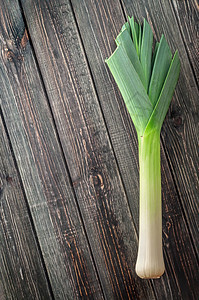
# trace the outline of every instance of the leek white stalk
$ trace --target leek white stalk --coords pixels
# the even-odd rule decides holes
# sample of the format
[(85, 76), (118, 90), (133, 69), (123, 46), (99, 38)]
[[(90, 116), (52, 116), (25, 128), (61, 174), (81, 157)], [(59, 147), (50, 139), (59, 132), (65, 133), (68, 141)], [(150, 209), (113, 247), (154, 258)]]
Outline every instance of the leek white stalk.
[(159, 278), (164, 272), (164, 264), (162, 248), (162, 213), (161, 190), (160, 149), (160, 131), (176, 86), (178, 80), (180, 69), (180, 63), (177, 50), (172, 60), (172, 54), (163, 34), (159, 43), (157, 43), (152, 56), (153, 33), (148, 23), (144, 20), (143, 28), (135, 22), (132, 16), (127, 23), (125, 23), (116, 39), (117, 48), (111, 56), (105, 60), (119, 88), (136, 129), (139, 143), (140, 188), (139, 238), (138, 255), (137, 257), (136, 270), (137, 275), (142, 278)]
[(158, 131), (153, 131), (151, 133), (141, 137), (139, 143), (140, 152), (139, 156), (140, 168), (140, 205), (139, 228), (139, 244), (137, 261), (136, 266), (136, 274), (142, 278), (159, 278), (164, 272), (164, 263), (162, 249), (162, 216), (161, 193), (161, 181), (160, 158), (160, 135)]

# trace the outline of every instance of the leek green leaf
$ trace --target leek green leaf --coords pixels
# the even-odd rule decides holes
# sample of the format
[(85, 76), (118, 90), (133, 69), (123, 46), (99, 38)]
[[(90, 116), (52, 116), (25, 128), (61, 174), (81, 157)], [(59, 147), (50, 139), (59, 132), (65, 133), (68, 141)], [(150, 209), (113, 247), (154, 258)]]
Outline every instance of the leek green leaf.
[(121, 42), (126, 52), (138, 75), (144, 86), (145, 86), (145, 78), (144, 74), (143, 69), (139, 60), (134, 44), (128, 31), (126, 30), (128, 29), (124, 29), (124, 30), (120, 32), (115, 41), (118, 46)]
[(138, 40), (139, 28), (137, 23), (135, 22), (133, 16), (132, 18), (128, 17), (130, 25), (131, 31), (133, 42), (134, 42), (138, 57), (139, 57), (139, 47)]
[(154, 64), (154, 63), (157, 51), (160, 43), (158, 42), (156, 42), (154, 52), (152, 56), (152, 61), (151, 65), (152, 63), (152, 69)]
[(143, 68), (145, 76), (146, 82), (146, 90), (148, 90), (149, 80), (150, 82), (151, 68), (152, 49), (153, 39), (153, 34), (151, 28), (144, 18), (144, 21), (143, 30), (141, 47), (140, 58), (141, 64)]
[(129, 23), (127, 21), (122, 27), (121, 32), (126, 29), (127, 29), (127, 31), (129, 32), (129, 36), (131, 34), (130, 27)]
[(140, 22), (139, 24), (139, 39), (138, 43), (139, 51), (139, 58), (140, 56), (141, 49), (142, 35), (142, 28)]
[(145, 133), (148, 132), (147, 133), (154, 128), (160, 131), (167, 112), (177, 83), (179, 77), (180, 69), (180, 63), (178, 51), (176, 51), (171, 63), (170, 67), (163, 86), (158, 100), (151, 116), (149, 120), (148, 124), (146, 128)]
[(144, 87), (135, 69), (132, 64), (122, 43), (121, 43), (110, 57), (106, 61), (117, 84), (120, 90), (128, 110), (136, 128), (140, 135), (142, 135), (153, 109), (151, 103)]
[(154, 108), (160, 93), (166, 76), (171, 63), (172, 58), (172, 54), (170, 49), (166, 41), (164, 36), (162, 35), (158, 49), (156, 54), (152, 72), (150, 81), (149, 92), (148, 94)]

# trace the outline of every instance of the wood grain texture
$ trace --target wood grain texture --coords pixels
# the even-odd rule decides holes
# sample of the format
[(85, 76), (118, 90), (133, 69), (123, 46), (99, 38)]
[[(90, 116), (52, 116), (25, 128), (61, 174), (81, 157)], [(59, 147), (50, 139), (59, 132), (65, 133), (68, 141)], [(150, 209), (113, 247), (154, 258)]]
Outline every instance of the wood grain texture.
[(115, 160), (99, 105), (93, 86), (69, 1), (22, 1), (22, 5), (35, 51), (41, 71), (61, 141), (84, 223), (106, 299), (153, 299), (154, 297), (150, 282), (143, 281), (136, 276), (134, 270), (137, 248), (137, 240), (130, 212)]
[(47, 99), (44, 91), (30, 44), (28, 36), (17, 1), (1, 1), (1, 17), (0, 21), (1, 47), (0, 72), (1, 106), (16, 160), (34, 223), (55, 299), (71, 299), (88, 298), (103, 299), (103, 295), (95, 269), (92, 257), (72, 188), (61, 149), (58, 141)]
[(0, 118), (0, 300), (13, 299), (18, 299), (52, 299), (43, 267), (40, 254), (32, 227), (32, 226), (26, 203), (20, 182), (19, 176), (14, 163), (13, 158), (2, 120)]
[[(136, 134), (117, 88), (105, 65), (104, 61), (113, 51), (116, 47), (114, 41), (124, 22), (125, 21), (119, 1), (111, 1), (107, 2), (101, 1), (78, 1), (72, 0), (73, 7), (86, 53), (97, 92), (110, 136), (112, 144), (118, 163), (120, 171), (135, 223), (137, 228), (138, 222), (138, 197), (139, 193), (138, 184), (138, 162)], [(169, 167), (163, 148), (161, 153), (162, 161), (163, 213), (163, 236), (166, 267), (167, 271), (160, 281), (153, 281), (157, 297), (169, 299), (178, 299), (184, 295), (194, 298), (197, 293), (197, 282), (198, 278), (197, 267), (197, 259), (193, 247), (192, 241), (189, 235), (189, 231), (181, 207), (181, 203)], [(188, 245), (189, 251), (186, 250)]]
[(197, 82), (199, 82), (199, 42), (199, 4), (197, 0), (188, 0), (180, 1), (172, 0), (171, 2), (173, 5), (175, 11), (175, 15), (179, 26), (180, 32), (183, 38), (185, 46), (186, 51), (187, 49), (188, 54)]
[[(51, 299), (38, 254), (35, 266), (32, 261), (33, 250), (37, 253), (34, 236), (29, 234), (32, 230), (28, 222), (27, 210), (23, 205), (25, 196), (28, 202), (55, 299), (197, 299), (199, 292), (198, 264), (196, 256), (198, 235), (198, 216), (197, 197), (199, 188), (197, 164), (198, 132), (198, 92), (195, 80), (198, 76), (196, 19), (198, 14), (197, 1), (134, 1), (126, 0), (122, 2), (123, 10), (119, 0), (101, 1), (81, 0), (20, 0), (26, 19), (39, 66), (36, 61), (17, 1), (0, 1), (0, 76), (1, 104), (4, 118), (24, 188), (25, 194), (21, 194), (21, 188), (12, 158), (6, 161), (6, 150), (10, 151), (4, 130), (0, 139), (3, 158), (0, 162), (0, 183), (4, 185), (0, 192), (0, 200), (6, 198), (3, 204), (3, 215), (0, 208), (0, 234), (1, 242), (0, 299)], [(160, 280), (139, 280), (134, 271), (137, 249), (139, 177), (137, 143), (135, 131), (120, 94), (103, 60), (115, 49), (114, 40), (125, 20), (123, 11), (140, 19), (146, 17), (151, 25), (157, 39), (164, 33), (173, 51), (178, 47), (182, 63), (181, 77), (173, 101), (162, 130), (162, 149), (163, 237), (166, 272)], [(25, 255), (24, 251), (33, 244), (33, 249)], [(28, 280), (27, 286), (23, 290), (24, 280)], [(17, 272), (15, 285), (12, 279)], [(5, 222), (5, 215), (10, 224)]]

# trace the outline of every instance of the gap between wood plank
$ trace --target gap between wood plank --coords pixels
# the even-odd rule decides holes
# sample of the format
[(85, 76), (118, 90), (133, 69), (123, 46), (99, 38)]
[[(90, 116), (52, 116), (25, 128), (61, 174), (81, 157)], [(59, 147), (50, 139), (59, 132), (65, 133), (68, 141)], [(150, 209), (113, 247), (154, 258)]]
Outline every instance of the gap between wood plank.
[[(25, 16), (22, 5), (20, 0), (18, 0), (19, 5), (21, 12), (22, 18), (29, 38), (29, 42), (32, 50), (33, 56), (35, 60), (36, 65), (39, 76), (47, 102), (51, 115), (53, 124), (55, 129), (55, 132), (61, 152), (63, 161), (64, 161), (66, 171), (68, 175), (69, 181), (71, 185), (72, 192), (75, 200), (82, 225), (86, 239), (87, 240), (89, 249), (93, 263), (102, 293), (102, 294), (105, 300), (106, 299), (102, 285), (97, 269), (96, 265), (91, 248), (90, 242), (87, 234), (79, 205), (74, 189), (72, 180), (67, 163), (64, 153), (63, 149), (58, 132), (53, 112), (50, 103), (47, 93), (43, 78), (38, 62), (34, 47), (32, 41), (31, 36), (29, 32)], [(31, 221), (33, 222), (32, 218), (31, 216)], [(50, 283), (49, 277), (48, 279), (49, 283)], [(42, 250), (39, 247), (40, 251)], [(29, 210), (29, 214), (30, 212), (30, 208)], [(38, 239), (37, 242), (39, 243)], [(44, 261), (44, 259), (43, 262), (45, 265)], [(17, 170), (18, 172), (18, 167)], [(51, 290), (52, 292), (52, 287)], [(43, 255), (42, 258), (43, 259)]]
[(44, 260), (41, 248), (40, 249), (40, 244), (38, 239), (36, 231), (32, 217), (29, 205), (27, 199), (23, 184), (16, 160), (12, 146), (12, 145), (8, 131), (6, 125), (3, 113), (1, 107), (1, 103), (0, 105), (0, 117), (1, 117), (5, 132), (7, 138), (11, 153), (14, 164), (19, 181), (22, 193), (24, 197), (25, 202), (30, 222), (34, 236), (37, 247), (39, 252), (42, 265), (47, 282), (50, 294), (52, 298), (52, 300), (56, 300), (55, 299), (48, 274), (48, 273)]

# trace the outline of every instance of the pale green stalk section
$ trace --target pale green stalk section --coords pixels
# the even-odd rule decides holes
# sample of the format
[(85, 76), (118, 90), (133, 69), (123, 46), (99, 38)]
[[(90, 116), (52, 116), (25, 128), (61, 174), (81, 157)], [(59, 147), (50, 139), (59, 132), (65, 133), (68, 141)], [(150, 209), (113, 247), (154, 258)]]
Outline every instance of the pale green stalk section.
[(164, 265), (162, 249), (162, 218), (161, 195), (161, 181), (160, 158), (160, 131), (154, 130), (139, 139), (139, 153), (140, 175), (140, 204), (139, 227), (139, 241), (138, 254), (136, 266), (136, 272), (139, 277), (144, 278), (158, 278), (164, 273)]

